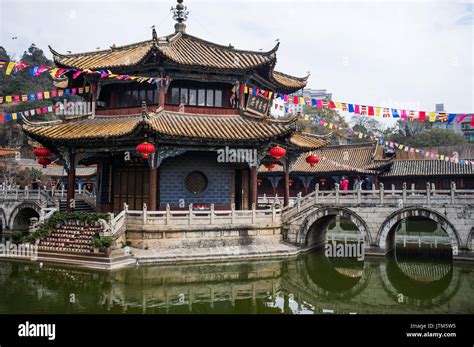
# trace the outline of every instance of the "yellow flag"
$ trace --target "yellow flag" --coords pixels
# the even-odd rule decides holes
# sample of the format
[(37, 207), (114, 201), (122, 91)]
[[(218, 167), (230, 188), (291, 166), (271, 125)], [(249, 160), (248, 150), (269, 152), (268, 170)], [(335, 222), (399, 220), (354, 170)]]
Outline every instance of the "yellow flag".
[(363, 138), (363, 134), (361, 131), (358, 136), (359, 138)]
[(12, 119), (16, 120), (17, 118), (17, 113), (12, 113)]
[(339, 102), (337, 102), (335, 103), (337, 108), (340, 109), (342, 109), (342, 104)]
[(248, 94), (248, 88), (249, 87), (245, 86), (244, 93), (247, 94)]
[(398, 148), (401, 150), (405, 147), (404, 146), (403, 144), (400, 144)]
[(329, 124), (329, 129), (332, 129), (334, 126), (334, 124), (332, 123)]
[(301, 104), (305, 104), (305, 102), (304, 97), (300, 97), (299, 99), (299, 103)]
[(11, 103), (12, 101), (12, 96), (8, 95), (6, 97), (5, 95), (5, 100), (7, 103)]
[(268, 95), (268, 98), (271, 99), (271, 98), (273, 94), (274, 93), (270, 91)]
[(45, 91), (43, 94), (43, 98), (45, 99), (49, 99), (50, 97), (50, 92), (49, 91)]
[(436, 120), (436, 112), (430, 112), (429, 115), (429, 121), (431, 122), (435, 122)]
[(379, 107), (375, 107), (375, 116), (379, 117), (380, 116), (381, 108)]
[(60, 68), (53, 68), (50, 72), (50, 76), (53, 78), (55, 78), (55, 76), (57, 72), (59, 69)]
[(84, 89), (85, 91), (85, 93), (89, 93), (90, 90), (90, 86), (88, 85), (86, 85)]
[(308, 115), (304, 115), (304, 120), (309, 120), (309, 116)]
[(5, 74), (8, 75), (10, 75), (12, 71), (16, 64), (16, 62), (9, 62), (7, 66)]
[(444, 160), (444, 155), (440, 155), (440, 160)]

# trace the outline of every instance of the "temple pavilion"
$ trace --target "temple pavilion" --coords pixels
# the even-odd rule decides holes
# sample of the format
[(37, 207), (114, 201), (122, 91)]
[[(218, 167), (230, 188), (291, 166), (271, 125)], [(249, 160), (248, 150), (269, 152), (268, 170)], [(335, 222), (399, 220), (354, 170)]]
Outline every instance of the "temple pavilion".
[[(137, 43), (84, 53), (62, 54), (50, 47), (56, 67), (156, 78), (158, 83), (141, 83), (135, 79), (121, 79), (101, 78), (100, 74), (83, 74), (73, 77), (73, 71), (66, 72), (68, 88), (83, 88), (91, 85), (89, 99), (94, 106), (92, 114), (53, 121), (35, 123), (25, 119), (23, 129), (33, 140), (48, 148), (61, 159), (68, 173), (67, 201), (74, 200), (75, 168), (79, 165), (97, 165), (97, 209), (104, 212), (116, 212), (122, 210), (125, 202), (132, 209), (140, 209), (146, 203), (148, 210), (164, 209), (168, 204), (173, 209), (186, 208), (191, 204), (204, 209), (213, 204), (216, 209), (250, 209), (257, 201), (257, 175), (259, 166), (277, 161), (268, 154), (271, 147), (280, 146), (286, 150), (286, 155), (278, 161), (283, 167), (284, 197), (287, 205), (289, 197), (289, 173), (292, 164), (303, 153), (321, 148), (329, 143), (329, 137), (299, 132), (295, 118), (284, 121), (270, 118), (269, 112), (273, 97), (279, 93), (290, 94), (306, 86), (307, 78), (294, 77), (275, 70), (279, 45), (266, 52), (241, 50), (229, 45), (219, 45), (191, 35), (186, 31), (187, 11), (181, 0), (174, 9), (175, 31), (168, 36), (159, 36), (154, 28), (150, 39)], [(256, 151), (257, 157), (254, 162), (219, 162), (217, 151), (225, 148)], [(136, 150), (137, 145), (145, 142), (153, 145), (154, 151), (148, 158), (143, 158)], [(250, 88), (258, 93), (241, 93)], [(74, 209), (74, 204), (68, 206), (70, 212)]]

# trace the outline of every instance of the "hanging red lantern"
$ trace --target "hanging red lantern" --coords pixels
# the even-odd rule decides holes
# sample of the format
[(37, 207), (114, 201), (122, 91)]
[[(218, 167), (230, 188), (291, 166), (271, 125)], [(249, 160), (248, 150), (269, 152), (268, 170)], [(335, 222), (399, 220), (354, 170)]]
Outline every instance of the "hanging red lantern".
[(41, 157), (38, 159), (38, 163), (44, 167), (42, 168), (46, 168), (50, 163), (51, 165), (51, 159), (50, 159), (47, 157)]
[(46, 157), (50, 155), (51, 153), (51, 152), (48, 148), (40, 147), (39, 147), (34, 149), (34, 155), (37, 157)]
[(258, 180), (257, 178), (257, 185), (260, 186), (261, 186), (261, 185), (263, 181), (263, 180), (259, 178)]
[(274, 157), (275, 160), (279, 160), (286, 155), (286, 150), (283, 148), (278, 146), (271, 148), (269, 152), (270, 154), (270, 156)]
[(138, 145), (137, 144), (136, 151), (140, 154), (141, 154), (144, 159), (147, 159), (151, 153), (152, 154), (155, 150), (155, 149), (154, 145), (146, 141), (142, 143)]
[(313, 168), (315, 164), (316, 164), (320, 161), (319, 157), (316, 156), (312, 154), (307, 157), (306, 158), (306, 162), (311, 165), (309, 166)]
[(267, 171), (271, 171), (274, 167), (275, 169), (276, 164), (268, 164), (270, 165), (265, 165), (265, 167), (269, 170)]

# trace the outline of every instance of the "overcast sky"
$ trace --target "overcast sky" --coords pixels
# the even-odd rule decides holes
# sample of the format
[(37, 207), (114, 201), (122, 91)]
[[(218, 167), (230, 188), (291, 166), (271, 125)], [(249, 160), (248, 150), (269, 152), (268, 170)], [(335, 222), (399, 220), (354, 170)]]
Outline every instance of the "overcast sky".
[[(309, 87), (328, 90), (336, 101), (433, 111), (435, 103), (444, 103), (448, 112), (474, 112), (473, 26), (474, 6), (472, 1), (441, 0), (423, 1), (301, 1), (297, 2), (264, 0), (216, 1), (183, 0), (190, 13), (186, 31), (190, 34), (225, 45), (232, 43), (236, 48), (254, 50), (270, 50), (279, 38), (281, 43), (278, 55), (277, 70), (297, 76), (303, 76), (310, 70)], [(173, 0), (135, 1), (14, 1), (0, 0), (0, 44), (18, 57), (32, 43), (45, 50), (49, 56), (48, 44), (62, 53), (87, 51), (151, 39), (151, 25), (156, 25), (159, 36), (172, 33), (174, 24), (169, 9), (177, 3)]]

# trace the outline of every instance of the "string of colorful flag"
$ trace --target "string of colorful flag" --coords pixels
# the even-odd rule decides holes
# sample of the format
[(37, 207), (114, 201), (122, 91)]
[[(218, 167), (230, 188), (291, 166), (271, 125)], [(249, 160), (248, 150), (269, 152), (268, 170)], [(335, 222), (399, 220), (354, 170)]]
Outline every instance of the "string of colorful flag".
[[(422, 121), (436, 122), (437, 121), (451, 123), (456, 120), (457, 124), (467, 117), (468, 113), (450, 113), (433, 111), (429, 112), (375, 106), (333, 101), (300, 96), (293, 96), (285, 94), (277, 93), (256, 88), (247, 87), (246, 85), (242, 85), (240, 88), (240, 94), (252, 94), (256, 96), (262, 96), (268, 99), (275, 98), (280, 98), (286, 103), (300, 105), (304, 105), (321, 108), (337, 109), (351, 113), (355, 115), (380, 117), (387, 118), (396, 118), (404, 120), (415, 121), (415, 120)], [(474, 115), (472, 115), (470, 125), (474, 127)], [(278, 108), (278, 104), (275, 104), (274, 108)]]
[(114, 78), (120, 80), (132, 80), (141, 83), (148, 82), (146, 83), (154, 84), (161, 80), (167, 79), (165, 78), (157, 78), (129, 75), (115, 74), (108, 70), (101, 70), (95, 71), (88, 69), (83, 70), (72, 68), (58, 68), (45, 65), (33, 65), (22, 62), (9, 61), (5, 60), (0, 60), (0, 70), (6, 65), (5, 74), (8, 75), (15, 74), (26, 68), (30, 68), (29, 72), (34, 78), (47, 72), (54, 78), (58, 78), (62, 77), (64, 73), (72, 71), (73, 72), (72, 78), (74, 79), (78, 78), (82, 74), (94, 74), (99, 75), (100, 78)]
[[(411, 153), (416, 153), (423, 157), (454, 163), (458, 164), (465, 165), (469, 164), (474, 165), (474, 161), (464, 159), (460, 159), (456, 157), (439, 154), (414, 147), (406, 145), (393, 141), (384, 139), (384, 138), (375, 136), (348, 128), (343, 127), (335, 123), (328, 122), (322, 119), (319, 120), (319, 125), (326, 127), (329, 129), (337, 129), (348, 132), (356, 136), (361, 139), (367, 138), (373, 141), (377, 141), (380, 145), (384, 145), (390, 148), (401, 150)], [(311, 115), (306, 115), (303, 117), (307, 120), (315, 117)]]
[(19, 112), (15, 112), (6, 114), (0, 114), (0, 123), (2, 123), (6, 121), (19, 120), (23, 118), (24, 117), (39, 115), (50, 113), (54, 111), (54, 107), (52, 106), (48, 106), (46, 107), (40, 107), (33, 109), (28, 110)]
[(73, 88), (59, 89), (43, 91), (35, 92), (31, 92), (24, 94), (10, 95), (4, 96), (0, 96), (0, 104), (4, 103), (17, 103), (22, 102), (42, 100), (46, 100), (52, 98), (65, 96), (76, 95), (88, 94), (90, 91), (94, 92), (94, 85), (91, 86), (87, 85), (83, 87)]
[(334, 166), (339, 167), (347, 171), (355, 171), (360, 173), (373, 174), (378, 174), (378, 172), (371, 170), (363, 169), (344, 164), (334, 161), (323, 156), (322, 156), (318, 158)]

